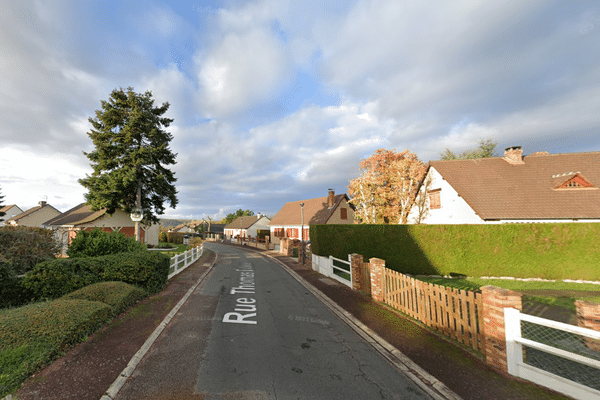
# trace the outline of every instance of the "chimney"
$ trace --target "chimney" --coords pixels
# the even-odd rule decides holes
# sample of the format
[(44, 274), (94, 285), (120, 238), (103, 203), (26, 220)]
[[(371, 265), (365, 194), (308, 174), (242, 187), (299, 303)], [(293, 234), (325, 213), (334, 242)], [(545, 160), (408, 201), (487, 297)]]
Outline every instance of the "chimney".
[(504, 160), (510, 164), (524, 164), (523, 158), (522, 153), (523, 155), (523, 151), (521, 146), (511, 146), (513, 147), (509, 147), (505, 148), (504, 155)]
[(334, 189), (331, 189), (330, 187), (329, 191), (328, 202), (328, 207), (331, 208), (334, 206), (335, 200), (335, 193)]
[(39, 204), (39, 206), (43, 207), (47, 205), (47, 202), (45, 201), (41, 201), (37, 204)]

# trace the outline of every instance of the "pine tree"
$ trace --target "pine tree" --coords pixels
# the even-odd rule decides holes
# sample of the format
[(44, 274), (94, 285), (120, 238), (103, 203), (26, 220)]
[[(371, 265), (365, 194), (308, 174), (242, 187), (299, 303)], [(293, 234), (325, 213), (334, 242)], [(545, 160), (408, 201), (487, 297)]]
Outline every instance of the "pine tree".
[(143, 94), (134, 93), (133, 88), (113, 90), (108, 101), (101, 101), (101, 109), (96, 111), (96, 118), (88, 118), (93, 127), (88, 134), (96, 149), (86, 154), (94, 172), (78, 182), (90, 191), (84, 197), (94, 210), (106, 209), (110, 215), (119, 209), (129, 213), (137, 207), (143, 211), (143, 224), (158, 223), (158, 216), (164, 213), (164, 202), (168, 201), (173, 208), (178, 204), (174, 173), (167, 166), (176, 164), (175, 155), (168, 146), (173, 136), (165, 130), (174, 120), (162, 116), (168, 110), (169, 102), (164, 103), (159, 107), (155, 107), (151, 92), (147, 91)]
[[(0, 194), (0, 210), (4, 207), (3, 202), (4, 196)], [(2, 218), (5, 214), (5, 212), (0, 211), (0, 221), (3, 221), (3, 218)], [(0, 192), (1, 194), (1, 189)]]

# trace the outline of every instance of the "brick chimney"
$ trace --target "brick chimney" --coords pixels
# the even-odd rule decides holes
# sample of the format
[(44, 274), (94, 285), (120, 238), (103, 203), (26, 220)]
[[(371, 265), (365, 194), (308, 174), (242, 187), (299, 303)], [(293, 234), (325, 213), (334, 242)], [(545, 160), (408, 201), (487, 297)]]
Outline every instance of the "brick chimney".
[(39, 204), (39, 206), (43, 207), (47, 205), (47, 202), (45, 201), (41, 201), (37, 204)]
[(328, 202), (328, 207), (331, 208), (334, 206), (335, 202), (335, 193), (334, 189), (329, 189)]
[(523, 151), (521, 146), (511, 146), (513, 147), (509, 147), (505, 148), (504, 155), (504, 160), (510, 164), (524, 164), (523, 158), (522, 153), (523, 155)]

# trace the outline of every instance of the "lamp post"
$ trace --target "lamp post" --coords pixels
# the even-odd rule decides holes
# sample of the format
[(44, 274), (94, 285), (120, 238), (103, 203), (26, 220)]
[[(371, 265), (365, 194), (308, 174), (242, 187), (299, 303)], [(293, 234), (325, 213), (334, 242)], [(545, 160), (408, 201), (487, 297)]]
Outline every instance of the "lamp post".
[(304, 218), (304, 212), (303, 214), (304, 203), (300, 203), (301, 209), (301, 252), (302, 264), (304, 267), (305, 261), (305, 257), (304, 236), (303, 232)]
[(239, 233), (240, 241), (240, 245), (244, 244), (243, 243), (242, 236), (242, 225), (243, 217), (240, 217), (240, 235)]
[(136, 206), (132, 211), (130, 215), (131, 220), (135, 222), (135, 238), (137, 242), (140, 242), (140, 227), (139, 223), (143, 218), (143, 211), (141, 207), (141, 182), (138, 186), (137, 193)]

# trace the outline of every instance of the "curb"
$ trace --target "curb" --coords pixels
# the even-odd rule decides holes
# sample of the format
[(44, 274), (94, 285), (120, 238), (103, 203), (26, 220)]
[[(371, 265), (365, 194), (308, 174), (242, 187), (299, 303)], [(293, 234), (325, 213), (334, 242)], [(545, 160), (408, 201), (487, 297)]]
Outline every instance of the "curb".
[(360, 336), (371, 345), (382, 355), (396, 367), (400, 370), (434, 399), (437, 400), (462, 400), (462, 398), (455, 393), (444, 384), (419, 366), (380, 336), (309, 283), (302, 278), (282, 261), (268, 254), (261, 253), (274, 260), (278, 263), (293, 277), (302, 285), (320, 300), (335, 314)]
[(151, 335), (133, 357), (128, 364), (103, 395), (100, 400), (114, 400), (114, 399), (127, 380), (133, 373), (139, 363), (171, 320), (191, 295), (212, 269), (218, 259), (218, 255), (215, 251), (215, 259), (205, 272), (200, 276), (196, 282), (186, 293), (183, 297), (157, 327)]

